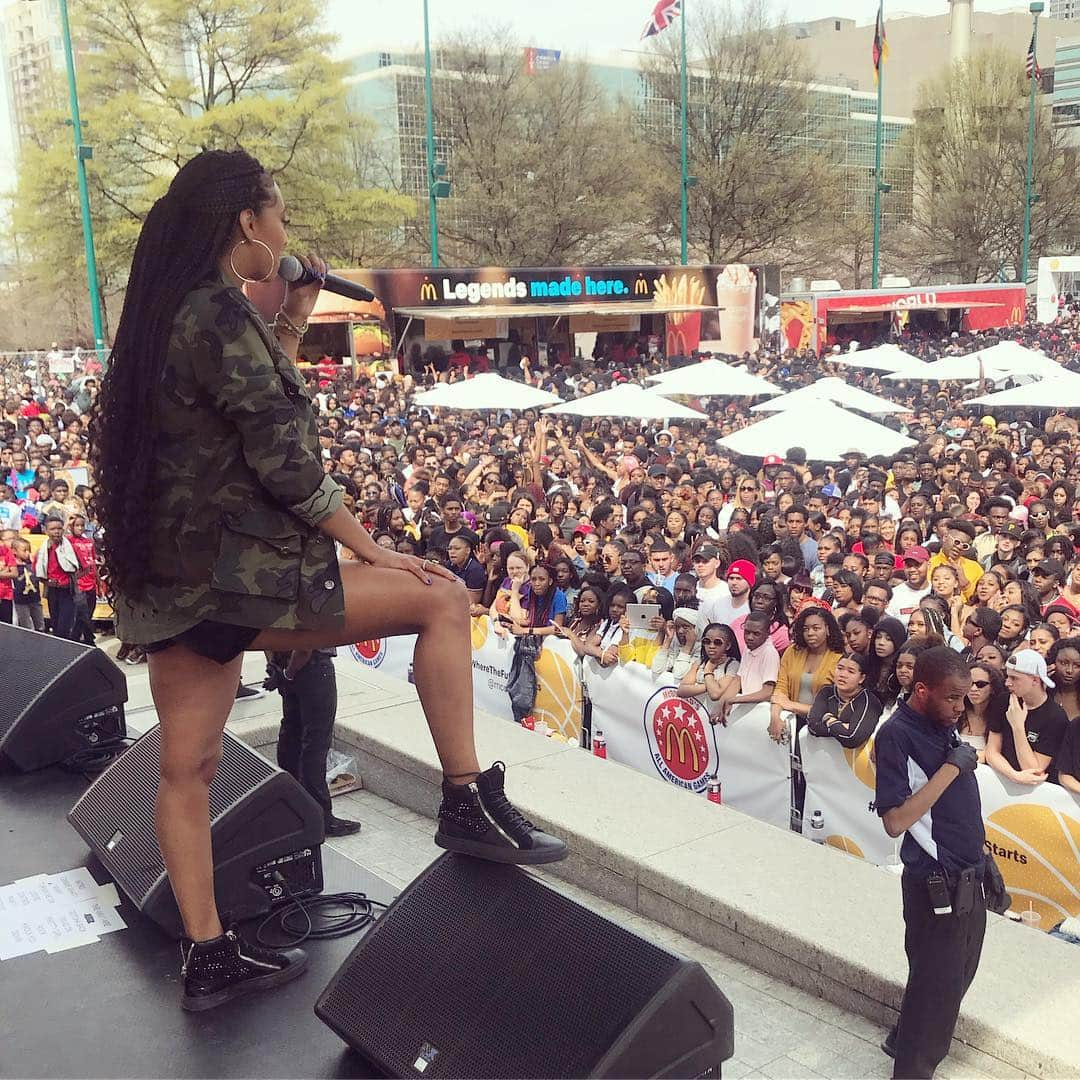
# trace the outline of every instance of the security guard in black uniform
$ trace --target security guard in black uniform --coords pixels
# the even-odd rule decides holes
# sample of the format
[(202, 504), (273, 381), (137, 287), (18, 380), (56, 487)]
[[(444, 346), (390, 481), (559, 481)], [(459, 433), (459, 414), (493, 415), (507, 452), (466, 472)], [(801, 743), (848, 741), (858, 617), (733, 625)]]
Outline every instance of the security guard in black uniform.
[(974, 748), (960, 740), (955, 729), (971, 680), (966, 662), (954, 650), (940, 645), (917, 655), (911, 693), (881, 728), (875, 740), (877, 778), (875, 806), (890, 837), (905, 836), (901, 846), (903, 911), (909, 972), (898, 1023), (882, 1046), (895, 1057), (893, 1078), (929, 1078), (948, 1052), (962, 1000), (977, 971), (986, 924), (984, 830), (975, 771), (978, 759)]

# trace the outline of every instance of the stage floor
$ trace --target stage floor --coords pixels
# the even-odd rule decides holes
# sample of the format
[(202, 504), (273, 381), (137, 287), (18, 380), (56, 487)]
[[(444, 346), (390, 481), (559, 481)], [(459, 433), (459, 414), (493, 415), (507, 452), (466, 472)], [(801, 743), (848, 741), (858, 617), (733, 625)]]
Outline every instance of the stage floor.
[[(0, 962), (0, 1077), (42, 1078), (366, 1077), (376, 1075), (313, 1015), (315, 1000), (362, 935), (308, 943), (309, 969), (289, 985), (201, 1014), (186, 1014), (178, 1007), (179, 947), (124, 899), (120, 911), (129, 928), (102, 936), (99, 942), (55, 954), (40, 952)], [(82, 778), (51, 769), (31, 775), (0, 773), (0, 886), (28, 876), (88, 866), (100, 884), (110, 880), (64, 817), (87, 785)], [(389, 885), (342, 855), (323, 846), (325, 892), (362, 891), (375, 900), (388, 904), (396, 893)]]

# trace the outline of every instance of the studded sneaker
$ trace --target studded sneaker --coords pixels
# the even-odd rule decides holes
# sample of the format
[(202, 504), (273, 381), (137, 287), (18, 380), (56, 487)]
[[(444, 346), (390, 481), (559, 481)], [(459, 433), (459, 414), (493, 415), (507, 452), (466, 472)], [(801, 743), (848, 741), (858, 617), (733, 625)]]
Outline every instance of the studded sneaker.
[(479, 775), (475, 782), (459, 786), (444, 778), (442, 803), (439, 812), (439, 827), (435, 837), (436, 844), (448, 850), (496, 862), (533, 865), (558, 861), (566, 857), (567, 849), (565, 842), (542, 831), (525, 818), (507, 799), (504, 789), (505, 764), (497, 762)]
[(308, 960), (307, 954), (301, 949), (272, 950), (245, 942), (233, 928), (219, 937), (203, 942), (184, 939), (181, 944), (183, 990), (181, 1000), (182, 1008), (189, 1011), (203, 1011), (217, 1007), (240, 996), (281, 985), (297, 977), (305, 970)]

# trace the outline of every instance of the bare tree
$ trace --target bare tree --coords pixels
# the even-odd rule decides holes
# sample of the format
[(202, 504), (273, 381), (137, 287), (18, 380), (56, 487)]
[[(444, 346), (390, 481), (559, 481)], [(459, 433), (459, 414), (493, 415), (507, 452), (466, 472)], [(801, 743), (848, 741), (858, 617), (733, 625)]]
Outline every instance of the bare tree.
[[(969, 281), (992, 280), (1004, 273), (1019, 277), (1024, 218), (1024, 179), (1028, 133), (1028, 83), (1018, 57), (992, 49), (927, 81), (921, 88), (912, 135), (915, 170), (915, 208), (912, 255), (920, 272), (939, 277), (947, 275)], [(1080, 189), (1075, 180), (1076, 152), (1065, 144), (1064, 130), (1054, 127), (1046, 100), (1038, 104), (1035, 146), (1036, 190), (1041, 196), (1033, 211), (1031, 254), (1075, 247), (1080, 226)]]
[[(641, 241), (641, 158), (634, 152), (632, 116), (610, 101), (583, 64), (561, 63), (542, 73), (526, 73), (523, 49), (501, 34), (463, 36), (440, 44), (434, 99), (436, 133), (452, 186), (450, 198), (440, 204), (440, 241), (446, 261), (469, 265), (555, 265), (616, 260), (646, 254)], [(427, 214), (420, 213), (415, 224), (423, 230)]]
[[(842, 188), (837, 168), (838, 120), (815, 112), (809, 87), (813, 76), (787, 30), (772, 21), (766, 0), (750, 0), (744, 5), (724, 4), (695, 8), (688, 97), (689, 169), (698, 182), (690, 191), (689, 240), (694, 252), (714, 263), (754, 259), (766, 252), (793, 248), (842, 212)], [(653, 168), (649, 207), (658, 244), (670, 250), (679, 234), (680, 112), (680, 54), (677, 34), (661, 36), (655, 54), (644, 64), (645, 99), (641, 107), (641, 123)]]

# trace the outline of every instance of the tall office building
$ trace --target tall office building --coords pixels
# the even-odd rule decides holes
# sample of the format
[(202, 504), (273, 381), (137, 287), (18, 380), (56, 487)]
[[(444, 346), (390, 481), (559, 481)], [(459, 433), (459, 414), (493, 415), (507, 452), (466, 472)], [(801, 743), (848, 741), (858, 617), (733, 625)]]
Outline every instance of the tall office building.
[(53, 104), (50, 97), (55, 88), (53, 73), (62, 72), (64, 63), (58, 0), (10, 0), (0, 14), (0, 54), (2, 58), (11, 139), (16, 148), (29, 134), (29, 121), (34, 110), (44, 104)]
[(1050, 0), (1049, 9), (1049, 18), (1068, 20), (1073, 20), (1080, 19), (1080, 0)]

